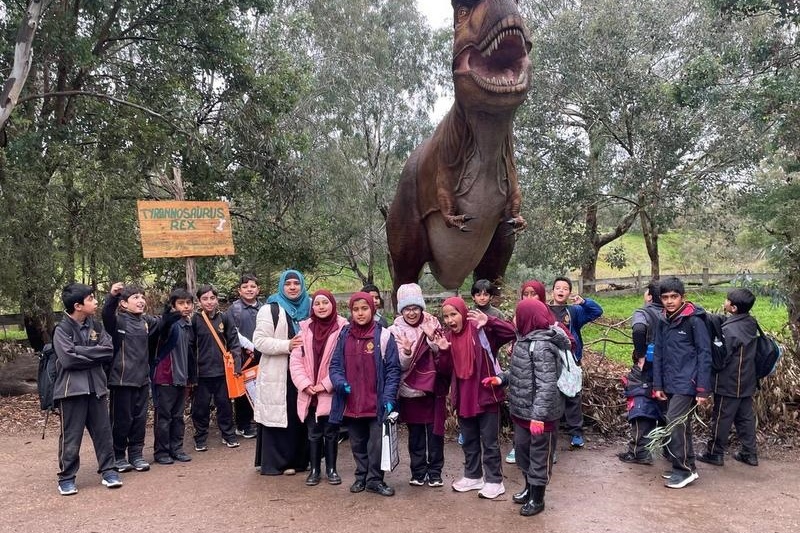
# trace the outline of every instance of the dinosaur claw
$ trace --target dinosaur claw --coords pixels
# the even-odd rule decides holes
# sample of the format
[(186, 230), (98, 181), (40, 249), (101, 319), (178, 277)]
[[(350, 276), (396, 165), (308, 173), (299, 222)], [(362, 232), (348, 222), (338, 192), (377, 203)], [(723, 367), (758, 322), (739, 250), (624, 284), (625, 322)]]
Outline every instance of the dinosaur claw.
[(467, 215), (463, 215), (463, 222), (466, 223), (476, 218), (475, 216)]
[(460, 231), (466, 233), (474, 231), (465, 226), (462, 226), (458, 229), (460, 229)]

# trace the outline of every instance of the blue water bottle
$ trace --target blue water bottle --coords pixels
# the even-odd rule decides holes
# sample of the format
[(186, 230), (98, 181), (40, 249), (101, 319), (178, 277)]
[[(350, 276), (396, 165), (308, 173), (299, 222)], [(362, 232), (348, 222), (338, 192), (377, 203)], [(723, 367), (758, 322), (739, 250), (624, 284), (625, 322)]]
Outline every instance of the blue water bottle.
[(654, 344), (650, 342), (647, 346), (646, 356), (645, 358), (647, 362), (653, 362), (654, 352)]

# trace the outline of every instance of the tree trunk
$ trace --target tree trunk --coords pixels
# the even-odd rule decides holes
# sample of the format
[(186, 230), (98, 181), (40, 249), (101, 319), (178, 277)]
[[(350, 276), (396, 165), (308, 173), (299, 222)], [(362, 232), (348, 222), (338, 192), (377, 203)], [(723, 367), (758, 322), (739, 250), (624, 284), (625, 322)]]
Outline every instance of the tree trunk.
[(640, 221), (646, 248), (651, 264), (651, 279), (660, 279), (660, 258), (658, 244), (659, 235), (657, 226), (644, 210), (640, 214)]
[(18, 100), (31, 68), (34, 39), (42, 14), (46, 9), (51, 0), (30, 0), (25, 16), (20, 25), (15, 46), (13, 64), (9, 75), (0, 92), (0, 131), (4, 130), (5, 125), (11, 114)]

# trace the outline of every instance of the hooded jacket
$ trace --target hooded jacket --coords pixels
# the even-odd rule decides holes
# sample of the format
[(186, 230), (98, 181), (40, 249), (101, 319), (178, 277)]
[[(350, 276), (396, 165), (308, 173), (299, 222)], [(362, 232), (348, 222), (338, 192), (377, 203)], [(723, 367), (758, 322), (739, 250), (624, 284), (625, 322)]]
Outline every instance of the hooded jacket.
[(726, 347), (728, 364), (721, 370), (713, 376), (713, 392), (718, 395), (739, 398), (755, 395), (757, 384), (755, 364), (756, 340), (758, 333), (758, 324), (750, 313), (731, 315), (722, 325), (723, 338)]
[(512, 350), (510, 368), (499, 375), (504, 384), (509, 383), (509, 410), (512, 416), (525, 420), (547, 421), (560, 419), (564, 410), (564, 398), (557, 387), (557, 383), (561, 369), (559, 350), (570, 349), (570, 341), (565, 332), (557, 325), (553, 324), (547, 329), (534, 330), (517, 340)]
[(669, 394), (677, 394), (691, 396), (708, 396), (711, 391), (711, 362), (710, 339), (702, 317), (706, 312), (703, 308), (687, 302), (675, 317), (662, 319), (656, 332), (653, 372), (654, 380), (654, 389)]

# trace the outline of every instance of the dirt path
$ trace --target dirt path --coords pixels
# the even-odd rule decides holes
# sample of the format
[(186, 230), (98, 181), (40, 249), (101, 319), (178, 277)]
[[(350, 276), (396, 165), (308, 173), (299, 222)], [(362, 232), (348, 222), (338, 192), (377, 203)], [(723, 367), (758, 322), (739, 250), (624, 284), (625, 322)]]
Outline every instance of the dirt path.
[(521, 518), (509, 495), (519, 487), (521, 477), (516, 467), (504, 464), (507, 493), (495, 501), (480, 500), (476, 493), (458, 494), (448, 486), (460, 474), (463, 457), (455, 442), (446, 444), (445, 488), (409, 487), (407, 457), (404, 453), (399, 468), (385, 478), (398, 491), (394, 498), (386, 498), (366, 493), (349, 494), (353, 465), (348, 445), (342, 444), (340, 471), (345, 482), (339, 486), (304, 487), (305, 475), (272, 477), (260, 476), (252, 466), (254, 441), (246, 441), (236, 450), (213, 445), (207, 453), (193, 453), (192, 463), (167, 466), (154, 465), (150, 472), (123, 474), (125, 486), (115, 491), (101, 487), (89, 438), (84, 439), (82, 466), (77, 479), (79, 494), (69, 497), (59, 496), (56, 489), (57, 432), (50, 430), (45, 440), (33, 435), (0, 436), (0, 510), (0, 532), (167, 532), (180, 530), (222, 533), (242, 531), (341, 532), (405, 532), (468, 531), (487, 533), (525, 531), (569, 533), (574, 532), (619, 532), (786, 533), (800, 531), (800, 462), (763, 459), (760, 467), (752, 468), (729, 459), (723, 469), (699, 464), (700, 479), (682, 491), (663, 488), (660, 472), (669, 465), (664, 460), (651, 467), (621, 464), (615, 457), (616, 448), (589, 443), (584, 450), (570, 451), (562, 448), (547, 495), (545, 512), (534, 518)]

